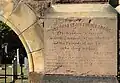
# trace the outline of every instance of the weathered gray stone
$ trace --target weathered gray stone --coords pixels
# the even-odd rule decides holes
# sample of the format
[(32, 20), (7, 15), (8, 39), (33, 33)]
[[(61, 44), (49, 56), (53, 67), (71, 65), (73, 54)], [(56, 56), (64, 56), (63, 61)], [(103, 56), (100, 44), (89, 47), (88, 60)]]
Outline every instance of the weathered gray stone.
[(81, 77), (83, 76), (72, 76), (58, 75), (47, 75), (45, 76), (44, 76), (43, 80), (44, 82), (42, 83), (118, 83), (117, 80), (117, 78), (115, 77), (103, 77), (105, 76), (101, 77), (89, 76)]
[(29, 83), (42, 83), (42, 80), (44, 75), (41, 73), (34, 72), (30, 72), (29, 75), (29, 79), (28, 77)]

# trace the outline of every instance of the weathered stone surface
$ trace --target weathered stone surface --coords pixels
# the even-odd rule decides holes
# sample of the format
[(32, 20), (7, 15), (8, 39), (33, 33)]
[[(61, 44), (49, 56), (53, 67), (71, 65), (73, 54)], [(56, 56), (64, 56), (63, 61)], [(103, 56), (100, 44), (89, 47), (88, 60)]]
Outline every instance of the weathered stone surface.
[(87, 76), (86, 77), (78, 76), (72, 76), (58, 75), (48, 75), (44, 76), (44, 82), (42, 83), (118, 83), (117, 80), (117, 78), (115, 77), (103, 77), (105, 76), (101, 77)]
[(99, 18), (104, 17), (115, 17), (117, 12), (115, 11), (113, 7), (110, 6), (112, 5), (106, 4), (54, 4), (56, 5), (52, 5), (51, 9), (50, 7), (48, 13), (45, 14), (45, 18), (66, 18), (77, 17), (75, 18), (84, 17), (101, 17)]
[(30, 72), (29, 75), (29, 79), (28, 77), (29, 83), (43, 83), (42, 80), (44, 75), (42, 73)]
[(21, 33), (25, 31), (23, 30), (25, 30), (33, 24), (35, 23), (37, 18), (33, 11), (27, 6), (25, 4), (21, 3), (22, 4), (19, 4), (18, 8), (14, 11), (15, 12), (11, 14), (8, 18), (9, 21), (15, 25), (18, 29), (17, 33), (18, 31), (18, 34), (22, 34)]
[[(42, 10), (41, 9), (39, 10), (39, 8), (41, 8), (42, 5), (43, 5), (43, 7), (42, 7), (44, 11), (44, 4), (46, 4), (46, 2), (44, 1), (41, 2), (41, 3), (44, 2), (44, 4), (40, 5), (40, 7), (38, 5), (37, 8), (34, 8), (34, 6), (31, 5), (29, 5), (31, 3), (31, 4), (37, 3), (35, 4), (35, 7), (36, 7), (36, 4), (40, 4), (38, 3), (39, 1), (34, 1), (34, 2), (32, 2), (33, 0), (15, 0), (13, 1), (13, 0), (0, 0), (0, 13), (2, 9), (2, 12), (1, 14), (0, 17), (2, 17), (2, 21), (6, 23), (11, 27), (12, 30), (14, 30), (16, 32), (23, 44), (27, 52), (27, 55), (28, 55), (28, 61), (29, 61), (29, 70), (31, 73), (32, 71), (41, 72), (43, 73), (44, 70), (44, 58), (43, 58), (43, 54), (42, 53), (43, 53), (43, 51), (42, 52), (40, 50), (42, 48), (43, 49), (43, 31), (41, 27), (41, 22), (39, 21), (38, 23), (37, 20), (39, 19), (36, 12), (38, 11), (36, 9), (38, 8), (38, 10), (42, 12)], [(37, 53), (36, 51), (38, 51)], [(33, 83), (35, 83), (34, 81)], [(40, 16), (40, 14), (39, 15)], [(35, 24), (35, 23), (37, 23)], [(46, 8), (47, 9), (47, 8)], [(39, 13), (39, 12), (38, 13)], [(1, 19), (0, 19), (1, 20)], [(39, 44), (38, 44), (39, 43)], [(40, 52), (39, 52), (40, 51)], [(33, 53), (34, 52), (34, 53)]]
[[(43, 43), (44, 39), (43, 33), (44, 35), (43, 30), (43, 26), (41, 26), (37, 23), (36, 23), (30, 27), (20, 35), (23, 35), (24, 36), (27, 43), (30, 49), (30, 52), (33, 52), (37, 50), (42, 49), (44, 48), (43, 44), (44, 42)], [(36, 33), (37, 33), (37, 34), (36, 35)]]
[(43, 49), (41, 49), (37, 51), (32, 53), (32, 55), (34, 62), (33, 60), (34, 66), (34, 71), (38, 73), (44, 73), (44, 54)]
[[(104, 75), (112, 75), (116, 76), (117, 74), (117, 47), (116, 41), (117, 37), (116, 33), (117, 25), (117, 18), (115, 13), (112, 9), (108, 4), (101, 4), (99, 5), (95, 4), (89, 5), (91, 4), (84, 4), (77, 6), (79, 5), (72, 4), (75, 6), (68, 5), (62, 4), (64, 5), (53, 5), (49, 12), (49, 13), (44, 17), (49, 19), (45, 19), (45, 34), (44, 32), (45, 40), (44, 39), (45, 43), (44, 42), (45, 48), (45, 73), (50, 74), (68, 74), (84, 76), (91, 75), (95, 75), (99, 76)], [(102, 37), (104, 38), (88, 40), (85, 39), (83, 38), (89, 37), (97, 37), (95, 36)], [(87, 47), (96, 48), (92, 50), (80, 50), (82, 47)], [(68, 39), (64, 39), (68, 37), (73, 37), (74, 39), (72, 40)], [(72, 47), (81, 48), (76, 50), (71, 49)], [(75, 39), (75, 37), (79, 37), (84, 39), (78, 39), (78, 40)], [(76, 43), (76, 45), (69, 44), (71, 42)], [(76, 42), (80, 42), (81, 40), (83, 44), (78, 43), (78, 46)], [(99, 45), (95, 45), (96, 42), (99, 42)], [(74, 33), (72, 34), (64, 34), (66, 33)], [(98, 55), (93, 53), (98, 52)], [(84, 10), (78, 11), (81, 8), (82, 9)], [(88, 44), (84, 43), (86, 40)], [(76, 34), (78, 33), (76, 32), (80, 33), (82, 34)], [(69, 45), (65, 44), (67, 42)], [(109, 54), (110, 51), (113, 52)], [(102, 31), (102, 34), (98, 34), (101, 33)], [(96, 26), (96, 28), (93, 27)], [(84, 24), (83, 26), (81, 25)], [(92, 24), (93, 26), (90, 25)], [(93, 33), (91, 34), (88, 33)], [(82, 56), (80, 57), (77, 56)], [(97, 70), (95, 69), (98, 68)]]
[(117, 31), (117, 27), (116, 22), (117, 22), (115, 18), (91, 18), (93, 19), (87, 18), (72, 19), (68, 18), (70, 19), (46, 19), (45, 24), (45, 30), (44, 34), (45, 38), (44, 42), (45, 48), (45, 70), (47, 74), (69, 74), (85, 76), (88, 75), (95, 75), (99, 76), (104, 75), (117, 75), (117, 47), (116, 49), (117, 43), (116, 45), (117, 39), (116, 33)]
[[(24, 44), (28, 54), (29, 63), (29, 70), (33, 73), (29, 74), (30, 82), (31, 83), (40, 83), (41, 79), (43, 78), (44, 68), (44, 62), (43, 51), (40, 49), (44, 47), (42, 42), (43, 40), (43, 31), (39, 25), (32, 26), (31, 24), (33, 24), (36, 20), (36, 16), (38, 20), (38, 17), (44, 16), (46, 10), (50, 7), (50, 3), (49, 1), (47, 2), (43, 0), (16, 0), (16, 1), (13, 6), (13, 4), (12, 0), (0, 0), (2, 3), (0, 1), (0, 8), (3, 9), (3, 16), (8, 20), (14, 25), (15, 25), (16, 28), (14, 29), (11, 27), (16, 32), (17, 32), (23, 43)], [(95, 58), (96, 61), (93, 59), (94, 55), (92, 55), (92, 52), (89, 52), (90, 58), (90, 60), (89, 61), (89, 57), (87, 57), (86, 53), (84, 53), (86, 57), (84, 58), (83, 57), (79, 58), (77, 57), (79, 56), (67, 56), (68, 57), (66, 61), (66, 56), (61, 56), (65, 59), (63, 59), (57, 56), (55, 57), (56, 58), (52, 57), (52, 60), (50, 56), (47, 57), (47, 63), (46, 65), (50, 68), (48, 68), (46, 73), (54, 74), (54, 73), (79, 75), (79, 71), (80, 73), (80, 75), (92, 75), (90, 74), (94, 71), (95, 75), (110, 75), (116, 75), (116, 63), (117, 65), (116, 58), (117, 60), (116, 55), (112, 54), (115, 52), (111, 52), (111, 54), (112, 55), (108, 56), (109, 52), (104, 55), (107, 55), (102, 57), (99, 57)], [(106, 37), (112, 36), (111, 37), (110, 41), (109, 41), (105, 39), (105, 43), (104, 40), (100, 39), (102, 45), (97, 47), (99, 47), (104, 51), (103, 46), (104, 48), (103, 42), (105, 45), (106, 43), (106, 47), (110, 49), (107, 50), (105, 48), (105, 53), (106, 52), (109, 50), (111, 51), (112, 50), (111, 47), (113, 45), (115, 45), (115, 39), (114, 42), (112, 42), (113, 40), (113, 34), (116, 28), (110, 30), (110, 29), (106, 28), (106, 24), (109, 24), (110, 27), (114, 27), (114, 24), (113, 24), (105, 18), (106, 20), (107, 21), (103, 20), (88, 19), (82, 20), (84, 19), (78, 19), (73, 22), (72, 20), (69, 20), (69, 22), (63, 21), (60, 20), (61, 22), (55, 20), (55, 22), (52, 21), (51, 22), (49, 25), (52, 26), (52, 24), (56, 23), (54, 27), (55, 28), (56, 28), (56, 24), (62, 24), (61, 27), (64, 26), (68, 26), (75, 22), (75, 25), (78, 26), (79, 24), (82, 25), (89, 26), (87, 25), (97, 23), (94, 25), (104, 28), (105, 25), (105, 31), (104, 29), (101, 35), (103, 36), (104, 32), (111, 35), (106, 35)], [(93, 11), (89, 10), (93, 13), (91, 15), (91, 13), (87, 11), (80, 13), (71, 11), (72, 12), (73, 12), (69, 17), (74, 17), (76, 14), (79, 18), (82, 14), (84, 17), (89, 16), (96, 16), (98, 14), (101, 16), (105, 17), (105, 11), (103, 14), (103, 9), (100, 8), (102, 7), (99, 7), (101, 11), (96, 13), (95, 14), (96, 10), (94, 12), (93, 8), (96, 8), (95, 4), (94, 6), (93, 4), (92, 8)], [(82, 71), (78, 70), (79, 68), (76, 70), (74, 67), (81, 65), (81, 63), (86, 63), (85, 64), (86, 69)], [(76, 51), (70, 50), (70, 52), (65, 47), (65, 51), (68, 52), (64, 54), (67, 55), (70, 53), (78, 53), (80, 52)], [(91, 43), (96, 41), (87, 41), (88, 46), (92, 47), (87, 49), (92, 50), (93, 50), (94, 46), (89, 46), (93, 44)], [(74, 0), (65, 1), (65, 0), (61, 2), (64, 3), (77, 3), (77, 0), (73, 1)], [(57, 81), (50, 81), (52, 83), (67, 82), (64, 80), (58, 81), (61, 78), (58, 78)], [(110, 83), (109, 81), (105, 80), (106, 78), (101, 79), (100, 77), (99, 78), (99, 79), (103, 80), (98, 83), (103, 82), (103, 83), (107, 82)], [(97, 83), (98, 79), (96, 78), (91, 78), (93, 79), (88, 81), (92, 82), (92, 80), (95, 80), (94, 83)], [(100, 72), (96, 74), (97, 73), (93, 69), (92, 71), (93, 68), (100, 68), (98, 69)], [(68, 10), (67, 11), (65, 10), (63, 10), (67, 12), (61, 14), (66, 16), (62, 16), (65, 17), (67, 16), (68, 13)], [(91, 29), (96, 31), (94, 32), (98, 31), (97, 34), (93, 33), (97, 36), (99, 31), (95, 29)], [(106, 16), (113, 16), (110, 11), (109, 15), (106, 14)], [(69, 29), (68, 32), (72, 32), (72, 31), (74, 27), (72, 27), (70, 31)], [(95, 62), (98, 61), (98, 62), (94, 64), (92, 62), (92, 66), (90, 66), (91, 64), (92, 61)], [(16, 11), (13, 12), (13, 9), (17, 6)], [(85, 32), (89, 31), (89, 27), (87, 27)], [(109, 80), (113, 83), (116, 83), (116, 81)], [(104, 6), (106, 7), (104, 8), (109, 10), (109, 7)], [(88, 2), (90, 1), (84, 0), (82, 1), (84, 2)], [(83, 60), (80, 61), (80, 65), (79, 63), (79, 59), (83, 59)], [(81, 82), (83, 83), (84, 82), (89, 82), (85, 80)], [(101, 54), (95, 54), (101, 56), (102, 56), (102, 52)], [(51, 64), (51, 60), (56, 61), (52, 63)], [(69, 68), (65, 70), (65, 73), (64, 70), (65, 67)], [(74, 50), (79, 46), (76, 45)], [(89, 35), (94, 37), (96, 37), (91, 34)], [(78, 10), (76, 6), (75, 8), (76, 10), (74, 11)], [(114, 51), (117, 49), (113, 47)], [(81, 76), (79, 81), (83, 78)], [(21, 1), (21, 2), (18, 6), (19, 1)], [(4, 22), (8, 23), (5, 19)], [(107, 46), (110, 44), (110, 45), (110, 48), (108, 47)], [(96, 25), (100, 23), (102, 23), (100, 25)], [(75, 29), (76, 32), (79, 29)], [(75, 36), (79, 36), (77, 33)], [(70, 47), (73, 45), (67, 45)], [(49, 53), (49, 55), (52, 55), (52, 53)], [(110, 68), (107, 72), (106, 68), (107, 69)], [(100, 1), (94, 1), (97, 2), (102, 2)], [(106, 2), (108, 1), (103, 1), (103, 3)], [(72, 40), (75, 42), (73, 43), (77, 42), (77, 41)], [(65, 6), (62, 10), (65, 8), (66, 9), (66, 7)], [(50, 43), (52, 42), (47, 41), (49, 40), (46, 41)], [(52, 47), (52, 44), (50, 44), (47, 46), (51, 45)], [(106, 57), (108, 55), (107, 59), (106, 61)], [(83, 23), (79, 23), (79, 21), (81, 22)], [(112, 45), (109, 43), (113, 43)], [(70, 79), (64, 78), (68, 80)], [(58, 34), (56, 37), (59, 36)], [(60, 53), (59, 51), (58, 56)], [(63, 64), (61, 63), (66, 62)], [(63, 69), (59, 69), (62, 68), (63, 66)], [(44, 82), (48, 82), (48, 79), (47, 81)], [(56, 1), (60, 2), (58, 0)], [(73, 4), (72, 7), (74, 7)], [(70, 12), (71, 9), (69, 9)], [(59, 13), (60, 16), (61, 13)], [(84, 28), (84, 27), (85, 26), (81, 27)], [(63, 30), (66, 28), (62, 27), (64, 28)], [(110, 31), (110, 33), (109, 33), (109, 29)], [(56, 41), (57, 40), (53, 41), (56, 42)], [(63, 47), (63, 45), (60, 46)], [(74, 64), (75, 65), (70, 65), (73, 64)], [(114, 67), (115, 69), (115, 70), (113, 69)], [(87, 7), (89, 6), (84, 6)], [(101, 13), (102, 10), (102, 15)], [(110, 23), (105, 23), (108, 22)], [(81, 28), (80, 31), (81, 33)], [(54, 34), (53, 32), (52, 35)], [(88, 33), (87, 34), (89, 37)], [(65, 35), (68, 36), (70, 35)], [(60, 40), (63, 41), (65, 40)], [(67, 66), (64, 65), (66, 64)], [(91, 67), (91, 69), (89, 68), (90, 67)], [(89, 69), (88, 71), (86, 70)], [(73, 80), (75, 79), (74, 77)], [(69, 83), (71, 82), (70, 80)], [(109, 58), (109, 62), (108, 60)], [(67, 61), (68, 59), (68, 63)], [(113, 63), (112, 61), (113, 59)], [(99, 62), (99, 66), (98, 64)], [(51, 69), (50, 67), (51, 65)], [(105, 72), (104, 70), (105, 68)], [(52, 73), (51, 71), (52, 69)]]
[(25, 3), (29, 6), (30, 6), (33, 11), (36, 15), (36, 16), (41, 17), (39, 16), (44, 16), (44, 14), (48, 7), (49, 8), (51, 5), (51, 1), (49, 0), (36, 0), (38, 1), (34, 0), (30, 0), (26, 1), (26, 0), (23, 2)]

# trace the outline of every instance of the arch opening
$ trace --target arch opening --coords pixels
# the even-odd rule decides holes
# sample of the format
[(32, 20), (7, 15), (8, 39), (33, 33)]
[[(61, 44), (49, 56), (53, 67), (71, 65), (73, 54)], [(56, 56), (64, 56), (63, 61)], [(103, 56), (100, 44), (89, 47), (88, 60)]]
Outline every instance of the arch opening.
[(8, 82), (10, 83), (10, 82), (14, 83), (12, 82), (19, 81), (17, 82), (21, 81), (17, 79), (25, 79), (22, 81), (27, 81), (28, 77), (29, 68), (28, 65), (29, 67), (28, 62), (28, 58), (27, 53), (21, 41), (15, 32), (7, 25), (1, 21), (0, 22), (0, 38), (1, 36), (0, 41), (0, 72), (1, 70), (0, 75), (1, 77), (0, 82), (6, 82), (4, 83)]
[[(24, 2), (24, 1), (19, 3), (19, 5), (18, 3), (16, 7), (14, 3), (14, 2), (10, 1), (12, 0), (6, 0), (8, 1), (3, 1), (3, 5), (0, 5), (0, 20), (7, 24), (17, 35), (21, 41), (26, 51), (28, 56), (29, 68), (29, 81), (32, 82), (30, 81), (35, 81), (35, 79), (33, 79), (34, 75), (35, 72), (39, 78), (38, 74), (39, 75), (44, 74), (44, 65), (43, 48), (43, 42), (41, 41), (43, 37), (43, 27), (42, 29), (41, 25), (39, 21), (38, 23), (39, 19), (38, 20), (36, 14), (32, 9), (32, 8), (30, 4)], [(42, 33), (38, 34), (38, 31), (41, 31)], [(1, 12), (2, 9), (2, 14)], [(42, 34), (42, 37), (41, 36), (41, 35)]]

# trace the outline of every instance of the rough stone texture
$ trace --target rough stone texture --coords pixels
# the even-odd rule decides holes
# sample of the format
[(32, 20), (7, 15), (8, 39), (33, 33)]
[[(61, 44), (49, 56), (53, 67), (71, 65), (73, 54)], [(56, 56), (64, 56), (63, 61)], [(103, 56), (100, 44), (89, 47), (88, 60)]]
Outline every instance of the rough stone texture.
[[(45, 48), (45, 70), (47, 73), (48, 74), (64, 74), (83, 75), (83, 76), (90, 75), (99, 75), (97, 76), (106, 75), (117, 75), (117, 64), (116, 66), (117, 60), (117, 51), (116, 47), (117, 37), (116, 35), (117, 29), (116, 21), (117, 22), (115, 18), (91, 18), (93, 19), (87, 18), (81, 18), (79, 19), (53, 19), (55, 20), (47, 19), (45, 22), (45, 30), (44, 34), (45, 36), (44, 40)], [(50, 21), (50, 26), (49, 24)], [(97, 70), (95, 69), (98, 68)]]
[(41, 49), (37, 51), (32, 53), (32, 55), (34, 62), (33, 60), (34, 66), (34, 71), (38, 73), (44, 73), (44, 56), (43, 58), (44, 54), (43, 49)]
[[(30, 8), (29, 10), (29, 7), (24, 4), (20, 4), (16, 10), (17, 11), (13, 11), (15, 12), (9, 16), (8, 20), (12, 23), (14, 23), (14, 25), (18, 28), (18, 32), (17, 30), (18, 34), (22, 34), (20, 33), (25, 31), (23, 30), (25, 30), (30, 27), (30, 26), (36, 22), (36, 17), (34, 13)], [(25, 18), (27, 19), (24, 19)], [(27, 21), (28, 20), (30, 21)]]
[[(31, 53), (37, 50), (42, 49), (44, 48), (43, 43), (44, 38), (43, 33), (43, 26), (41, 26), (37, 23), (36, 23), (30, 27), (25, 31), (21, 34), (24, 36), (24, 37), (26, 41), (29, 46), (30, 50)], [(37, 35), (36, 33), (37, 31)], [(39, 31), (39, 32), (38, 33), (38, 31)]]
[(28, 77), (29, 83), (43, 83), (42, 80), (44, 75), (42, 73), (30, 72), (29, 75), (29, 79)]
[(16, 8), (21, 0), (13, 0), (14, 5), (13, 9)]
[[(31, 5), (28, 4), (30, 3), (32, 4), (33, 2), (29, 0), (17, 0), (16, 3), (13, 3), (12, 0), (0, 0), (0, 5), (1, 3), (0, 8), (2, 9), (3, 13), (0, 17), (0, 19), (2, 15), (2, 21), (8, 24), (12, 29), (13, 30), (16, 32), (23, 44), (27, 52), (29, 64), (29, 72), (33, 72), (33, 71), (37, 73), (32, 75), (30, 73), (29, 77), (30, 77), (29, 80), (31, 80), (31, 83), (40, 83), (41, 77), (42, 76), (38, 73), (44, 73), (44, 64), (43, 51), (41, 51), (41, 47), (43, 50), (43, 31), (42, 27), (43, 29), (42, 21), (40, 21), (38, 17), (42, 16), (38, 13), (40, 12), (36, 13), (37, 12), (37, 8), (36, 7), (36, 11), (34, 7), (33, 9)], [(35, 79), (32, 77), (31, 76), (35, 76), (36, 79)], [(43, 10), (44, 8), (44, 3), (43, 5)], [(43, 2), (42, 0), (41, 4)], [(40, 1), (35, 1), (38, 2)], [(35, 3), (38, 4), (40, 3)], [(36, 15), (39, 14), (38, 16)], [(41, 12), (43, 12), (42, 10)], [(37, 79), (39, 80), (36, 80)]]
[(52, 5), (51, 4), (50, 0), (30, 0), (26, 1), (26, 0), (23, 2), (28, 5), (28, 7), (29, 5), (32, 10), (33, 10), (37, 17), (45, 16), (44, 15), (44, 14), (47, 9), (48, 8)]
[(84, 17), (101, 17), (99, 18), (104, 17), (115, 17), (116, 12), (117, 13), (114, 9), (114, 8), (110, 6), (112, 5), (106, 4), (71, 4), (73, 5), (69, 4), (57, 4), (53, 5), (50, 9), (49, 7), (49, 11), (50, 12), (46, 13), (45, 18), (66, 18), (77, 17), (75, 18)]
[[(73, 82), (80, 83), (117, 83), (117, 79), (113, 77), (113, 79), (112, 80), (111, 75), (116, 76), (117, 74), (117, 57), (116, 42), (117, 37), (116, 33), (117, 25), (117, 18), (115, 13), (109, 5), (98, 5), (100, 6), (94, 5), (85, 5), (85, 9), (83, 4), (81, 7), (77, 5), (73, 7), (69, 5), (57, 5), (53, 6), (53, 9), (51, 8), (49, 13), (44, 17), (49, 19), (45, 19), (44, 25), (45, 33), (44, 31), (45, 41), (44, 39), (45, 43), (44, 42), (45, 48), (45, 73), (47, 74), (51, 74), (51, 76), (45, 77), (44, 78), (44, 82), (47, 83), (75, 83)], [(87, 45), (84, 43), (87, 39), (83, 39), (77, 40), (74, 38), (77, 37), (80, 36), (80, 38), (85, 37), (93, 37), (98, 36), (102, 37), (103, 35), (103, 39), (97, 39), (87, 40)], [(66, 40), (65, 37), (72, 37), (75, 39), (71, 40)], [(89, 48), (85, 50), (81, 50), (81, 48), (85, 47), (89, 47), (90, 45), (90, 50)], [(62, 76), (52, 76), (55, 74), (62, 74)], [(65, 76), (66, 74), (73, 75), (73, 77)], [(77, 11), (77, 10), (81, 8), (85, 10)], [(77, 80), (75, 75), (80, 76)], [(82, 45), (81, 43), (77, 44), (78, 43), (75, 43), (81, 41), (82, 41)], [(86, 26), (90, 24), (94, 25), (92, 26)], [(88, 75), (93, 75), (93, 77), (89, 77)], [(77, 34), (76, 32), (80, 32), (81, 34)], [(70, 49), (68, 48), (73, 48), (71, 47), (75, 47), (74, 49)], [(94, 54), (97, 50), (98, 54)], [(64, 44), (67, 42), (68, 45)], [(72, 45), (73, 43), (75, 44), (77, 45)], [(84, 35), (83, 33), (87, 32)], [(97, 77), (97, 76), (101, 76), (102, 77)], [(104, 77), (104, 76), (108, 76), (109, 77)], [(94, 26), (95, 24), (96, 28)], [(81, 55), (81, 57), (78, 56)], [(63, 8), (65, 7), (66, 9)], [(82, 29), (77, 29), (80, 28)], [(96, 49), (91, 49), (94, 48)], [(81, 77), (84, 76), (86, 77)]]
[[(44, 16), (44, 15), (51, 5), (51, 4), (50, 0), (15, 0), (15, 2), (11, 0), (0, 0), (0, 8), (1, 8), (3, 12), (3, 16), (5, 17), (3, 21), (7, 23), (19, 36), (21, 40), (25, 47), (28, 54), (29, 64), (29, 69), (31, 73), (29, 75), (29, 82), (32, 83), (40, 83), (43, 78), (44, 68), (44, 55), (42, 50), (41, 52), (41, 48), (43, 48), (43, 31), (41, 27), (39, 26), (43, 26), (45, 25), (42, 18), (39, 21), (39, 23), (34, 25), (34, 22), (38, 21), (39, 17)], [(82, 82), (83, 83), (85, 82), (86, 83), (89, 81), (92, 83), (92, 79), (94, 83), (100, 82), (107, 83), (107, 82), (110, 83), (110, 81), (113, 83), (117, 83), (116, 81), (112, 81), (115, 79), (112, 79), (109, 75), (109, 78), (93, 77), (92, 78), (86, 77), (85, 78), (81, 77), (77, 80), (74, 78), (76, 78), (75, 76), (71, 78), (67, 77), (60, 79), (64, 76), (60, 76), (60, 78), (56, 78), (52, 81), (48, 81), (51, 76), (52, 79), (52, 77), (51, 75), (50, 77), (44, 77), (44, 79), (48, 79), (44, 82), (49, 83), (59, 83), (64, 82), (66, 83), (66, 80), (70, 82), (67, 83), (79, 82), (78, 83)], [(97, 13), (93, 12), (92, 15), (95, 16), (100, 13), (102, 17), (103, 16), (106, 14), (103, 11), (104, 8), (98, 7), (102, 10), (99, 12), (97, 10)], [(62, 3), (76, 3), (79, 1), (77, 0), (70, 0), (68, 1), (62, 0), (61, 4)], [(87, 10), (86, 12), (78, 13), (77, 14), (78, 17), (82, 15), (84, 16), (91, 15)], [(84, 20), (84, 22), (88, 22), (91, 23), (94, 21), (99, 23), (100, 19), (99, 21), (94, 19), (95, 20)], [(90, 11), (97, 7), (94, 5), (91, 7), (90, 5)], [(75, 14), (70, 14), (70, 17), (74, 17), (76, 14), (76, 12), (73, 13)], [(89, 71), (81, 74), (86, 75), (92, 71)], [(70, 70), (74, 69), (73, 67), (69, 70), (66, 71), (69, 72), (75, 72)], [(99, 0), (95, 1), (92, 1), (93, 2), (101, 3), (101, 1)], [(58, 69), (62, 66), (60, 65), (58, 66), (56, 66), (55, 69)], [(83, 2), (88, 2), (90, 1), (85, 0), (81, 0), (83, 4)], [(109, 9), (110, 8), (105, 6), (105, 9), (108, 9), (108, 11), (107, 11), (108, 13)], [(62, 15), (66, 14), (67, 15), (69, 13), (65, 12), (67, 13), (62, 13)], [(113, 16), (115, 15), (111, 15), (111, 11), (108, 16)], [(106, 24), (105, 21), (102, 20), (102, 22)], [(108, 2), (103, 0), (102, 3), (106, 2)], [(110, 61), (107, 62), (110, 62), (113, 64), (114, 61), (112, 63), (110, 59)], [(75, 73), (71, 73), (75, 75), (77, 74)], [(59, 3), (61, 2), (57, 0)], [(75, 21), (79, 21), (79, 18), (78, 20)], [(116, 66), (116, 62), (115, 65), (113, 66)], [(73, 4), (72, 7), (74, 7)], [(85, 6), (85, 7), (89, 7), (87, 6)], [(59, 17), (58, 15), (57, 19)], [(104, 73), (104, 72), (105, 71), (101, 72)], [(68, 7), (63, 7), (66, 8)], [(76, 7), (75, 8), (77, 11)], [(60, 12), (59, 15), (61, 14)], [(82, 20), (81, 23), (83, 20), (82, 18)], [(113, 59), (115, 58), (114, 56)], [(112, 70), (111, 68), (110, 71)], [(117, 72), (112, 72), (115, 73)], [(73, 12), (72, 10), (71, 12)], [(110, 57), (112, 57), (111, 55)], [(70, 58), (72, 57), (68, 57)], [(57, 58), (56, 60), (58, 60)], [(73, 59), (69, 59), (71, 60)], [(50, 62), (49, 64), (51, 64)], [(112, 65), (111, 67), (113, 67)], [(58, 72), (57, 70), (56, 72)], [(91, 0), (90, 2), (91, 3)], [(51, 22), (52, 24), (52, 21)], [(88, 58), (87, 59), (88, 61)], [(70, 80), (71, 79), (73, 80)], [(86, 80), (87, 79), (89, 80)]]
[(44, 82), (42, 83), (118, 83), (117, 80), (117, 78), (115, 77), (103, 77), (105, 76), (101, 77), (87, 76), (86, 77), (78, 76), (72, 76), (58, 75), (48, 75), (44, 76)]

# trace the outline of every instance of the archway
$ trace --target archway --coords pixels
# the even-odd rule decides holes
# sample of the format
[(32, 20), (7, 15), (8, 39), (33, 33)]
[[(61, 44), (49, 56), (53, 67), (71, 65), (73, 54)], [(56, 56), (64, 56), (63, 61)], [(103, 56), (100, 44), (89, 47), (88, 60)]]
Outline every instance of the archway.
[(40, 74), (38, 75), (38, 79), (39, 79), (41, 74), (44, 74), (44, 65), (43, 48), (43, 28), (42, 21), (38, 19), (37, 18), (36, 14), (33, 10), (33, 9), (30, 5), (23, 2), (21, 2), (22, 0), (20, 2), (13, 3), (12, 0), (5, 0), (7, 1), (2, 1), (0, 6), (1, 10), (0, 20), (7, 24), (18, 36), (22, 42), (22, 43), (24, 46), (28, 56), (29, 67), (29, 71), (30, 73), (29, 78), (33, 81), (35, 80), (31, 78), (33, 77), (32, 76), (34, 77), (32, 73)]
[[(37, 82), (39, 82), (41, 73), (42, 74), (44, 74), (44, 63), (43, 44), (44, 44), (43, 41), (44, 40), (43, 29), (44, 26), (43, 19), (41, 16), (44, 15), (45, 9), (51, 5), (41, 3), (41, 1), (39, 0), (14, 0), (16, 1), (15, 3), (10, 0), (0, 0), (3, 2), (0, 2), (0, 7), (2, 11), (0, 12), (1, 14), (0, 16), (1, 20), (11, 27), (12, 29), (18, 36), (22, 42), (26, 50), (28, 56), (29, 64), (29, 69), (31, 73), (30, 74), (30, 78), (35, 81), (34, 83), (36, 83), (36, 79), (37, 80), (38, 80)], [(50, 0), (44, 0), (47, 1), (52, 1)], [(38, 19), (41, 18), (41, 20)], [(20, 2), (17, 2), (18, 1)], [(37, 74), (39, 75), (36, 75)], [(33, 78), (34, 77), (36, 78)]]
[(23, 45), (22, 44), (20, 40), (13, 30), (11, 30), (9, 26), (8, 26), (2, 22), (0, 20), (0, 82), (4, 82), (7, 83), (7, 82), (11, 83), (11, 82), (13, 83), (26, 81), (27, 83), (28, 73), (29, 67), (28, 66), (29, 62), (28, 64), (27, 54), (25, 50)]

